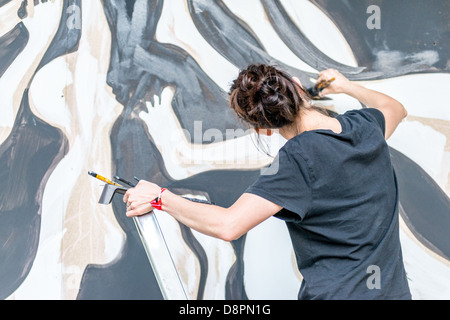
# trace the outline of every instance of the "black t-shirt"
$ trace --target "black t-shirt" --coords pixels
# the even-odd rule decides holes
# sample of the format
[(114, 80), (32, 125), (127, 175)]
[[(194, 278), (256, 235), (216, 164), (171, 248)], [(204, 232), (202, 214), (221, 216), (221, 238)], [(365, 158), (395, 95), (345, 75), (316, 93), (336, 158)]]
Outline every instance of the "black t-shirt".
[(385, 121), (383, 114), (377, 109), (366, 108), (347, 112), (337, 117), (342, 127), (342, 132), (338, 134), (330, 130), (320, 130), (306, 131), (289, 140), (280, 150), (272, 165), (272, 174), (262, 175), (245, 192), (260, 196), (283, 207), (275, 216), (286, 221), (296, 256), (298, 267), (304, 278), (299, 293), (298, 299), (411, 299), (402, 257), (399, 235), (398, 201), (397, 184), (387, 144), (384, 137)]

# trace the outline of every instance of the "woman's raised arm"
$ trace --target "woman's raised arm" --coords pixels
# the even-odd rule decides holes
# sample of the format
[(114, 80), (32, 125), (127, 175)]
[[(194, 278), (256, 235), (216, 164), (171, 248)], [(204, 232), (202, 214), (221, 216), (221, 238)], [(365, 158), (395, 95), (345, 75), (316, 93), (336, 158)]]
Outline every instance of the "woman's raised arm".
[(385, 139), (387, 140), (393, 133), (399, 124), (407, 115), (407, 111), (401, 103), (393, 98), (382, 93), (364, 87), (354, 82), (350, 81), (337, 71), (333, 69), (323, 71), (319, 75), (318, 82), (334, 78), (336, 79), (326, 88), (321, 92), (321, 96), (332, 94), (343, 93), (351, 96), (370, 108), (375, 108), (381, 111), (385, 118)]

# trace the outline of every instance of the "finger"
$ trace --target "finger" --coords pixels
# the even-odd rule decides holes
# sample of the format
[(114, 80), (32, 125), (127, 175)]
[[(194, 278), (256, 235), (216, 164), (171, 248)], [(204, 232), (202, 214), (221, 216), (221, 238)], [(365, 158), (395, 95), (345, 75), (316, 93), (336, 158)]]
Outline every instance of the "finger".
[(145, 204), (138, 206), (137, 207), (132, 204), (127, 211), (126, 214), (127, 217), (133, 217), (140, 216), (146, 214), (150, 212), (154, 209), (150, 204)]
[(139, 180), (138, 184), (137, 185), (137, 186), (141, 186), (150, 182), (146, 181), (147, 180)]
[(130, 210), (137, 208), (146, 203), (148, 202), (139, 201), (134, 199), (133, 200), (131, 196), (128, 200), (127, 204), (127, 208)]
[(326, 73), (322, 72), (321, 73), (320, 72), (316, 81), (316, 83), (320, 83), (319, 82), (324, 80), (326, 77)]
[(319, 97), (323, 97), (327, 95), (332, 93), (330, 89), (328, 88), (326, 88), (322, 90), (319, 93)]
[(123, 202), (126, 203), (127, 203), (130, 195), (130, 190), (132, 189), (130, 189), (124, 194), (123, 198)]
[(324, 71), (320, 73), (316, 82), (316, 84), (317, 84), (323, 81), (327, 81), (333, 77), (332, 73), (331, 75), (328, 69), (327, 71)]

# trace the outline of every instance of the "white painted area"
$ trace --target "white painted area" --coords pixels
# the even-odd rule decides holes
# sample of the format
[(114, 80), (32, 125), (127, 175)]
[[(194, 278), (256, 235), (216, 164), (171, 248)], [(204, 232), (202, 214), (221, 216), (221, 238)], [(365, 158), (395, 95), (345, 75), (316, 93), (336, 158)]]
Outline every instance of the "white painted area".
[(17, 110), (20, 105), (20, 101), (24, 89), (28, 84), (32, 76), (34, 71), (43, 55), (59, 25), (60, 13), (62, 6), (62, 1), (59, 0), (54, 3), (44, 3), (36, 7), (34, 16), (24, 19), (23, 22), (29, 33), (29, 40), (25, 48), (17, 57), (0, 79), (0, 96), (2, 100), (0, 104), (0, 110), (1, 114), (0, 121), (0, 127), (5, 127), (12, 128)]
[[(444, 158), (444, 152), (447, 140), (445, 136), (428, 126), (424, 125), (417, 121), (404, 121), (398, 128), (388, 141), (390, 146), (391, 146), (405, 155), (412, 160), (428, 173), (441, 187), (444, 190), (447, 181), (440, 181)], [(447, 162), (447, 170), (450, 170), (450, 169)]]
[(65, 93), (66, 87), (72, 84), (73, 76), (64, 57), (60, 57), (45, 66), (36, 74), (30, 87), (29, 95), (30, 101), (30, 106), (35, 115), (43, 119), (48, 123), (61, 129), (71, 135), (72, 128), (71, 127), (72, 117), (71, 113)]
[(288, 231), (284, 222), (274, 217), (265, 221), (250, 231), (247, 235), (244, 256), (245, 269), (244, 280), (247, 294), (250, 300), (293, 300), (297, 299), (298, 294), (302, 280), (297, 268), (291, 241)]
[[(41, 234), (40, 241), (37, 255), (33, 263), (33, 267), (25, 280), (17, 290), (9, 297), (6, 299), (25, 300), (59, 300), (63, 296), (62, 289), (62, 265), (59, 257), (61, 240), (63, 235), (61, 229), (54, 228), (53, 233), (46, 236)], [(54, 212), (57, 215), (61, 212)]]
[(420, 300), (446, 300), (450, 299), (450, 262), (439, 256), (431, 252), (416, 240), (401, 219), (400, 237), (405, 267), (410, 288), (413, 299)]
[(400, 70), (407, 60), (409, 66), (412, 67), (432, 66), (439, 61), (439, 55), (437, 51), (430, 50), (426, 50), (419, 52), (410, 54), (406, 54), (402, 52), (398, 51), (385, 51), (384, 50), (374, 53), (376, 57), (374, 64), (374, 70), (384, 70), (388, 74), (394, 74)]
[(336, 61), (349, 66), (358, 67), (356, 60), (346, 40), (339, 30), (337, 26), (330, 20), (328, 16), (308, 0), (281, 0), (281, 2), (286, 11), (302, 33), (322, 52), (329, 56), (332, 59)]
[(233, 13), (247, 24), (256, 35), (262, 45), (269, 55), (276, 59), (301, 70), (314, 73), (318, 71), (308, 65), (296, 56), (284, 43), (279, 37), (271, 25), (264, 11), (264, 8), (259, 0), (247, 0), (243, 1), (239, 0), (224, 0), (224, 2)]
[(170, 43), (178, 46), (188, 52), (208, 75), (212, 79), (226, 92), (228, 92), (231, 81), (235, 78), (238, 73), (238, 69), (222, 56), (213, 48), (209, 44), (202, 36), (196, 28), (189, 14), (187, 2), (183, 0), (173, 0), (169, 1), (165, 1), (163, 9), (156, 32), (156, 38), (159, 42), (166, 43)]
[[(409, 115), (423, 118), (450, 121), (450, 109), (447, 102), (450, 101), (450, 74), (417, 74), (376, 81), (362, 82), (367, 87), (382, 92), (393, 97), (402, 103), (407, 110)], [(447, 137), (442, 133), (437, 131), (433, 128), (416, 121), (405, 120), (399, 125), (397, 129), (388, 141), (389, 145), (401, 152), (421, 166), (438, 184), (448, 194), (448, 186), (450, 167), (446, 153)]]
[(11, 1), (7, 3), (0, 7), (0, 15), (2, 18), (0, 21), (0, 37), (2, 37), (11, 30), (19, 23), (20, 19), (17, 14), (19, 8), (21, 3), (18, 1)]
[(367, 87), (371, 89), (380, 91), (395, 98), (403, 104), (410, 115), (422, 117), (438, 119), (450, 121), (450, 109), (449, 105), (450, 97), (450, 74), (416, 74), (388, 79), (366, 82), (361, 82)]
[(340, 114), (343, 114), (348, 111), (357, 109), (361, 109), (362, 107), (361, 103), (357, 100), (347, 95), (339, 94), (333, 94), (327, 96), (330, 100), (317, 101), (313, 101), (313, 104), (321, 106), (328, 107)]
[(226, 279), (229, 271), (236, 259), (231, 243), (210, 237), (193, 230), (194, 235), (206, 252), (208, 264), (208, 271), (204, 295), (204, 299), (209, 299), (220, 300), (225, 299), (225, 291)]
[[(100, 42), (83, 35), (77, 53), (71, 55), (76, 63), (69, 66), (66, 56), (55, 59), (37, 73), (30, 90), (33, 111), (45, 121), (63, 130), (69, 141), (69, 152), (58, 164), (51, 174), (45, 187), (42, 203), (41, 226), (38, 251), (29, 274), (25, 280), (10, 298), (15, 299), (62, 299), (67, 289), (75, 290), (74, 285), (78, 286), (85, 266), (66, 264), (63, 258), (65, 251), (62, 245), (64, 234), (70, 231), (84, 235), (92, 233), (91, 229), (96, 223), (78, 226), (78, 230), (66, 230), (65, 224), (67, 212), (84, 207), (91, 208), (93, 219), (97, 218), (107, 234), (100, 235), (107, 240), (101, 261), (106, 262), (115, 259), (120, 252), (124, 239), (121, 231), (107, 220), (106, 214), (111, 211), (111, 207), (99, 207), (98, 202), (100, 187), (98, 181), (92, 179), (88, 185), (84, 185), (82, 189), (77, 184), (81, 175), (87, 175), (87, 167), (97, 163), (96, 169), (110, 169), (104, 166), (105, 162), (109, 165), (109, 149), (103, 147), (105, 135), (104, 130), (109, 127), (114, 119), (116, 102), (110, 98), (105, 85), (107, 62), (98, 63), (99, 57), (94, 57), (89, 41), (94, 41), (96, 46), (108, 46), (109, 39), (105, 38)], [(89, 11), (102, 12), (102, 5), (93, 1), (89, 5), (83, 5), (84, 15), (89, 17)], [(77, 199), (79, 193), (91, 188), (92, 192), (88, 198)], [(92, 19), (83, 21), (85, 31), (91, 25), (100, 22)], [(73, 96), (73, 100), (60, 96), (63, 91), (70, 86), (68, 92)], [(75, 246), (84, 239), (80, 238), (74, 243), (69, 243), (69, 249)], [(74, 208), (69, 208), (69, 202), (75, 199)], [(104, 103), (101, 107), (97, 107), (98, 100)], [(62, 281), (64, 275), (68, 275), (67, 282)], [(78, 201), (89, 203), (83, 206)], [(58, 14), (54, 20), (60, 19)], [(78, 211), (77, 216), (84, 213)], [(73, 74), (69, 68), (74, 68)], [(100, 118), (98, 111), (102, 112)]]
[(73, 163), (79, 163), (80, 159), (77, 156), (77, 150), (73, 149), (69, 155), (60, 162), (51, 175), (47, 183), (44, 191), (42, 203), (41, 226), (38, 250), (30, 272), (25, 280), (19, 288), (14, 292), (14, 299), (59, 299), (62, 295), (62, 272), (61, 249), (62, 240), (64, 233), (64, 218), (70, 197), (70, 193), (72, 192), (79, 173), (72, 168)]
[[(141, 111), (139, 115), (146, 125), (149, 132), (162, 155), (167, 170), (173, 179), (182, 179), (201, 172), (219, 167), (223, 169), (242, 168), (259, 168), (271, 163), (273, 159), (257, 148), (256, 136), (253, 130), (229, 130), (230, 136), (236, 136), (236, 139), (223, 141), (222, 134), (218, 129), (207, 130), (202, 137), (202, 141), (208, 142), (213, 140), (218, 142), (203, 146), (191, 144), (187, 137), (190, 133), (182, 129), (171, 105), (173, 94), (173, 89), (168, 87), (163, 90), (160, 100), (156, 95), (154, 99), (154, 105), (147, 101), (148, 112)], [(273, 156), (286, 141), (279, 134), (275, 134), (269, 138), (264, 138), (272, 147)], [(200, 133), (202, 124), (199, 120), (197, 123)]]

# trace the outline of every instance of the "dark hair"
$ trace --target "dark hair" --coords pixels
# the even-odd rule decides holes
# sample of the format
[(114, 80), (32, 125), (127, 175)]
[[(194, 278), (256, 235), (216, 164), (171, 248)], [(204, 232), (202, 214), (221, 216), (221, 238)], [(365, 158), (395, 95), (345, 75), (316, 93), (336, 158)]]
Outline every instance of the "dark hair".
[(281, 128), (294, 122), (304, 104), (304, 100), (300, 92), (304, 93), (304, 96), (308, 96), (304, 89), (295, 82), (289, 74), (272, 66), (261, 64), (254, 64), (239, 72), (238, 78), (233, 81), (230, 90), (230, 107), (244, 120), (255, 128), (266, 129), (274, 129)]

